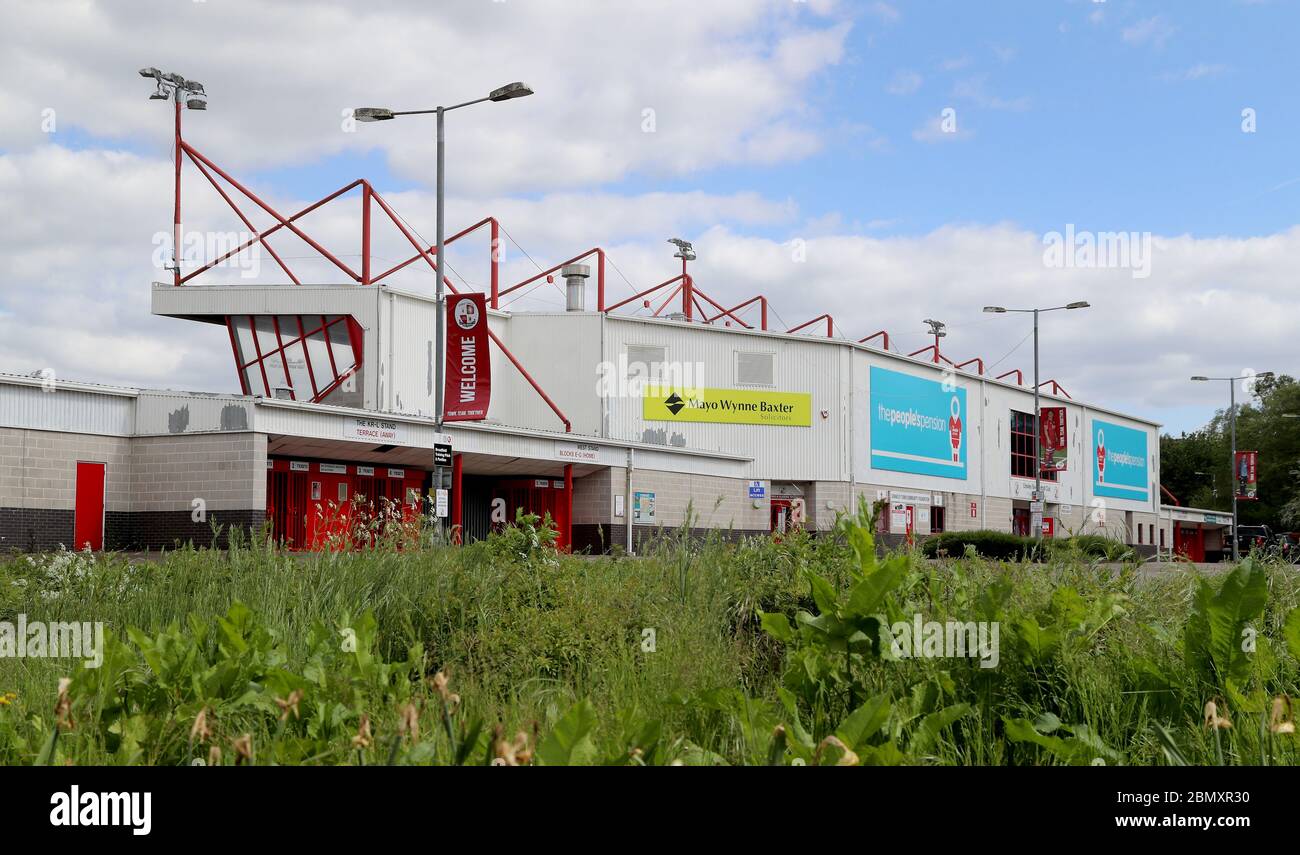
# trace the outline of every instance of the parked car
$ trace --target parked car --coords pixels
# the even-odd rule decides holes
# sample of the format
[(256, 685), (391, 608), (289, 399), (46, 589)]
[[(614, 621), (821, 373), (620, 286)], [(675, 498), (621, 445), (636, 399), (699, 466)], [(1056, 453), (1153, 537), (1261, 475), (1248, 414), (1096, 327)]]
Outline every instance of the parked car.
[(1284, 560), (1294, 564), (1300, 564), (1300, 537), (1296, 533), (1279, 533), (1275, 544), (1278, 555)]
[(1238, 525), (1236, 534), (1239, 553), (1243, 556), (1247, 555), (1253, 550), (1264, 552), (1272, 545), (1274, 540), (1272, 532), (1267, 525)]

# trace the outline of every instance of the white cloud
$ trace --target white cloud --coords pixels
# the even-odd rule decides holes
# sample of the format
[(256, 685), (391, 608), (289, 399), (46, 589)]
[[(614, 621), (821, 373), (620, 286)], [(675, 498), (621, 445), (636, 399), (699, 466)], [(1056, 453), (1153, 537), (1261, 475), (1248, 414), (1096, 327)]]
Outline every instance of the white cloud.
[[(195, 3), (149, 0), (127, 4), (6, 3), (0, 49), (0, 109), (9, 118), (0, 128), (0, 148), (17, 149), (42, 142), (41, 110), (53, 107), (60, 127), (110, 139), (145, 140), (150, 150), (163, 150), (171, 131), (167, 105), (148, 101), (149, 84), (134, 74), (143, 64), (176, 71), (207, 84), (211, 108), (186, 115), (187, 138), (216, 161), (240, 169), (303, 163), (339, 153), (381, 149), (400, 175), (426, 181), (433, 156), (432, 116), (343, 131), (343, 110), (373, 104), (412, 109), (469, 99), (516, 78), (534, 85), (536, 96), (502, 105), (485, 104), (448, 117), (449, 147), (458, 155), (454, 188), (466, 192), (539, 189), (614, 181), (636, 172), (679, 175), (717, 165), (797, 159), (819, 149), (822, 128), (806, 97), (819, 73), (841, 61), (850, 23), (834, 2), (767, 4), (738, 0), (627, 0), (619, 3), (575, 4), (566, 15), (557, 0), (460, 3), (450, 10), (411, 0), (366, 4), (266, 3), (247, 0)], [(655, 110), (655, 133), (643, 132), (645, 109)]]
[[(979, 307), (991, 302), (1025, 305), (1087, 298), (1094, 308), (1049, 319), (1042, 369), (1078, 398), (1146, 415), (1202, 402), (1208, 412), (1217, 403), (1207, 391), (1184, 382), (1190, 374), (1234, 372), (1246, 365), (1293, 371), (1293, 259), (1300, 254), (1300, 227), (1258, 238), (1155, 237), (1150, 277), (1136, 280), (1129, 269), (1057, 269), (1044, 266), (1041, 236), (1007, 224), (949, 227), (916, 236), (871, 236), (869, 232), (891, 227), (887, 221), (843, 222), (831, 214), (803, 221), (795, 204), (754, 194), (655, 193), (632, 197), (603, 193), (568, 192), (532, 197), (451, 198), (448, 216), (454, 228), (492, 212), (538, 263), (548, 266), (600, 243), (609, 253), (608, 289), (615, 300), (674, 274), (666, 236), (693, 239), (700, 254), (694, 270), (700, 288), (727, 306), (764, 291), (788, 326), (829, 311), (844, 334), (860, 337), (886, 327), (901, 351), (925, 345), (920, 318), (936, 316), (950, 325), (945, 345), (953, 357), (999, 359), (1028, 332), (1014, 318), (983, 316)], [(166, 274), (150, 265), (153, 234), (170, 221), (170, 164), (159, 159), (46, 146), (30, 153), (0, 156), (0, 217), (12, 227), (0, 233), (0, 371), (22, 372), (51, 367), (63, 378), (205, 390), (235, 390), (228, 339), (221, 328), (150, 316), (148, 283)], [(302, 220), (311, 236), (355, 264), (359, 206), (344, 200)], [(187, 172), (187, 229), (231, 229), (239, 225), (212, 192), (201, 192)], [(448, 256), (458, 275), (475, 288), (487, 284), (486, 234), (457, 243)], [(426, 239), (432, 235), (432, 199), (422, 190), (385, 196)], [(271, 240), (306, 282), (341, 281), (327, 265), (299, 259), (310, 251), (281, 233)], [(394, 263), (411, 252), (394, 229), (375, 220), (375, 254)], [(521, 280), (537, 269), (508, 239), (502, 285)], [(542, 285), (514, 308), (556, 308), (563, 299), (554, 287)], [(404, 287), (426, 289), (432, 286), (429, 270), (414, 264), (395, 280)], [(1030, 367), (1027, 345), (1001, 363), (999, 371)], [(806, 239), (806, 262), (791, 259), (791, 237)], [(271, 261), (263, 256), (261, 281), (277, 281)], [(271, 197), (271, 203), (290, 211), (295, 201)]]

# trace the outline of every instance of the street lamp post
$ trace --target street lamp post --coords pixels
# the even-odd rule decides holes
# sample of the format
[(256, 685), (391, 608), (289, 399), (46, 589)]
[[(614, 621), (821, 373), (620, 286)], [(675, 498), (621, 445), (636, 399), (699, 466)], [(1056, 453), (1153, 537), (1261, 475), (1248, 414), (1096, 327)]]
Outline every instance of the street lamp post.
[[(439, 106), (433, 109), (402, 111), (373, 107), (356, 108), (352, 116), (359, 121), (370, 122), (391, 120), (399, 116), (436, 114), (436, 337), (438, 350), (435, 366), (435, 432), (442, 434), (444, 423), (445, 318), (444, 287), (446, 275), (445, 250), (445, 132), (445, 114), (453, 110), (487, 101), (496, 102), (509, 100), (533, 94), (534, 90), (523, 82), (514, 82), (494, 90), (487, 96), (447, 107)], [(436, 490), (443, 489), (443, 467), (435, 462)]]
[[(1236, 467), (1236, 421), (1235, 382), (1246, 377), (1210, 377), (1197, 375), (1190, 378), (1194, 382), (1224, 381), (1228, 383), (1230, 391), (1230, 440), (1231, 444), (1230, 457), (1230, 471), (1232, 475), (1229, 484), (1232, 491), (1232, 555), (1234, 562), (1240, 559), (1237, 531), (1238, 525), (1238, 503), (1235, 465)], [(1254, 373), (1255, 378), (1269, 378), (1273, 377), (1273, 371)]]
[[(998, 306), (985, 306), (983, 311), (987, 313), (1029, 313), (1033, 315), (1034, 389), (1034, 461), (1035, 483), (1033, 502), (1040, 503), (1040, 508), (1045, 507), (1042, 492), (1041, 472), (1042, 466), (1040, 442), (1041, 428), (1039, 361), (1039, 315), (1044, 312), (1059, 310), (1070, 310), (1087, 308), (1091, 305), (1085, 301), (1077, 301), (1066, 305), (1047, 308), (1019, 309), (1010, 309)], [(1031, 509), (1031, 520), (1033, 535), (1036, 541), (1041, 541), (1042, 531), (1042, 511), (1035, 515)]]

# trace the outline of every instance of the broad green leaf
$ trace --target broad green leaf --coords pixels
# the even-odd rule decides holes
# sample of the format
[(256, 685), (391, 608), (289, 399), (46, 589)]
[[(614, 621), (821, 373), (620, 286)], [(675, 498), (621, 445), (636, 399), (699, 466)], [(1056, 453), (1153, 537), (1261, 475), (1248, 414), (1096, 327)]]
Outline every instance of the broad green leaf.
[(788, 644), (794, 640), (794, 632), (786, 615), (779, 613), (770, 613), (759, 611), (761, 628), (774, 638)]
[(880, 611), (885, 596), (894, 590), (905, 578), (908, 568), (905, 560), (891, 560), (886, 562), (862, 581), (853, 586), (850, 592), (848, 606), (851, 613), (858, 616), (870, 615)]
[(923, 718), (919, 726), (913, 733), (908, 746), (908, 752), (912, 754), (919, 754), (929, 750), (940, 733), (959, 719), (971, 711), (970, 705), (966, 703), (959, 703), (930, 714)]
[(1209, 581), (1200, 579), (1194, 602), (1194, 608), (1185, 628), (1185, 655), (1188, 666), (1201, 675), (1209, 683), (1222, 687), (1229, 681), (1242, 685), (1249, 674), (1249, 656), (1243, 649), (1243, 631), (1261, 617), (1267, 600), (1267, 574), (1263, 566), (1253, 559), (1246, 558), (1222, 582), (1217, 592)]
[(835, 734), (845, 745), (856, 751), (858, 745), (878, 732), (885, 725), (891, 710), (890, 697), (886, 694), (881, 694), (870, 698), (842, 721)]
[(596, 711), (590, 700), (584, 699), (576, 704), (557, 721), (551, 732), (538, 749), (538, 755), (545, 766), (560, 766), (585, 765), (593, 761), (596, 753), (591, 735), (596, 723)]
[(1283, 623), (1283, 634), (1288, 650), (1295, 659), (1300, 660), (1300, 606), (1290, 612)]

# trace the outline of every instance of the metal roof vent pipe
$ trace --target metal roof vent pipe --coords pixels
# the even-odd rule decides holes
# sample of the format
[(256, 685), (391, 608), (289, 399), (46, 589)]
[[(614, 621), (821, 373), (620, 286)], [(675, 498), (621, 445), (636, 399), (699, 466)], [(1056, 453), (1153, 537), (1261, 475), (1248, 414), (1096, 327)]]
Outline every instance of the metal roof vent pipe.
[(585, 281), (590, 275), (590, 266), (585, 264), (571, 264), (563, 267), (560, 272), (566, 283), (566, 311), (573, 312), (580, 312), (585, 311)]

